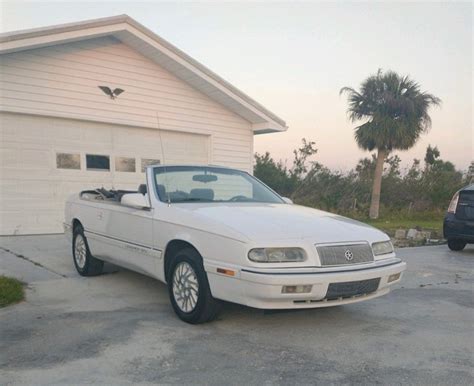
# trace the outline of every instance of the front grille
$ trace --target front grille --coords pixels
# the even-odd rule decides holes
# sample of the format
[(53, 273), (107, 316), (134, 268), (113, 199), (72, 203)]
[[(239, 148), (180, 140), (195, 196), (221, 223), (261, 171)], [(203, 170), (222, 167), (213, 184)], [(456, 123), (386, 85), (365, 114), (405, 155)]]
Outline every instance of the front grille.
[(376, 291), (378, 288), (380, 282), (380, 278), (376, 278), (367, 280), (337, 283), (333, 283), (329, 284), (327, 293), (325, 299), (330, 300), (341, 298), (346, 298), (368, 294)]
[(341, 245), (319, 246), (316, 247), (320, 260), (322, 266), (329, 266), (353, 264), (365, 263), (374, 261), (372, 250), (369, 244), (354, 244), (350, 245)]

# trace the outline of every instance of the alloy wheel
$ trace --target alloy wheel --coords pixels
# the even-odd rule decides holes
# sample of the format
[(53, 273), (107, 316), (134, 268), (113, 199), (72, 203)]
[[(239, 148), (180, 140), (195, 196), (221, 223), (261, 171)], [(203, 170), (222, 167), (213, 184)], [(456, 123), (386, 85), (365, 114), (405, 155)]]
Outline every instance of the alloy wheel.
[(196, 273), (190, 264), (186, 262), (180, 262), (176, 267), (174, 271), (172, 286), (174, 298), (179, 308), (182, 312), (189, 313), (193, 311), (197, 304), (199, 293), (199, 285)]
[(78, 234), (76, 237), (75, 242), (75, 253), (74, 255), (77, 266), (81, 269), (85, 267), (87, 255), (87, 251), (85, 241), (82, 235)]

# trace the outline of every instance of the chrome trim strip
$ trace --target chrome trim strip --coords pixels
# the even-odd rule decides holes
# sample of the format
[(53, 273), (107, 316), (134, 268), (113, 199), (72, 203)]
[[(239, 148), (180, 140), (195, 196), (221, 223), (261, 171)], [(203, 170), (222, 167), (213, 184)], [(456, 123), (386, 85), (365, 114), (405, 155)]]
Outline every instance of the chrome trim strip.
[(370, 246), (370, 244), (368, 241), (362, 240), (357, 240), (355, 241), (346, 241), (332, 242), (328, 242), (316, 243), (313, 245), (318, 246), (336, 246), (357, 245), (361, 245), (365, 244)]
[(249, 273), (265, 275), (314, 275), (319, 274), (338, 273), (353, 272), (357, 272), (387, 267), (401, 263), (403, 261), (400, 259), (396, 259), (396, 261), (392, 261), (384, 264), (380, 264), (370, 265), (370, 266), (357, 269), (331, 270), (322, 269), (318, 269), (318, 271), (309, 271), (305, 272), (297, 271), (299, 272), (283, 271), (276, 271), (278, 272), (272, 271), (268, 272), (256, 271), (245, 269), (243, 269), (240, 271)]
[(129, 244), (134, 246), (149, 249), (155, 251), (162, 252), (162, 249), (160, 249), (140, 244), (121, 239), (106, 235), (95, 232), (88, 230), (84, 230), (85, 233), (88, 233), (93, 235), (102, 237), (116, 241), (117, 241), (121, 242), (125, 244)]

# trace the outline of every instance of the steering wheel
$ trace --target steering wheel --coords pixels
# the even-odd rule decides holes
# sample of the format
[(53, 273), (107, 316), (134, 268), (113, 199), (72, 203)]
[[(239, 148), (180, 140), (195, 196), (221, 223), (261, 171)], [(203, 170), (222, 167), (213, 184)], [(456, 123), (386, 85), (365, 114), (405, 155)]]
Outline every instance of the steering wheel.
[(228, 201), (233, 202), (244, 201), (248, 201), (249, 199), (249, 198), (243, 195), (238, 195), (233, 197)]

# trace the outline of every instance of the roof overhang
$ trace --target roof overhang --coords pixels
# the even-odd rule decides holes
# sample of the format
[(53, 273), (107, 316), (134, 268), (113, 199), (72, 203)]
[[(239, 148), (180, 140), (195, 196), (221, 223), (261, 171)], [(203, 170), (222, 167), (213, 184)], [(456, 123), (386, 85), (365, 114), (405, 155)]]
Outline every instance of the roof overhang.
[(4, 54), (107, 36), (113, 36), (155, 62), (212, 99), (251, 123), (255, 134), (286, 131), (287, 127), (283, 120), (241, 91), (167, 41), (160, 37), (150, 30), (126, 15), (110, 17), (80, 22), (0, 34), (0, 54)]

